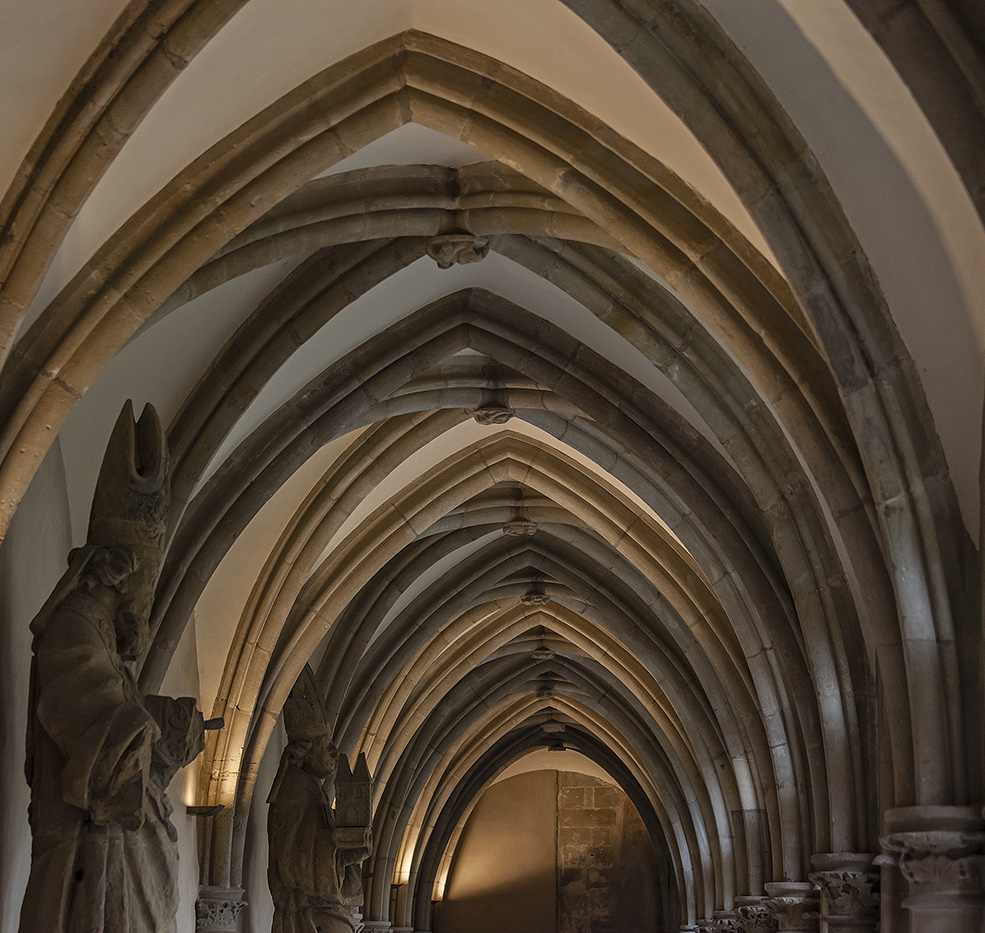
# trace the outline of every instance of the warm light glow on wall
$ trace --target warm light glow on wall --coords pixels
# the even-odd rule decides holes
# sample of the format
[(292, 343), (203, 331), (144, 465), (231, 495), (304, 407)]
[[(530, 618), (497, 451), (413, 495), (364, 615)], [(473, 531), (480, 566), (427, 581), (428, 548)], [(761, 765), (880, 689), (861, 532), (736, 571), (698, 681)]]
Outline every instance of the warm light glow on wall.
[(201, 759), (198, 758), (183, 769), (180, 774), (181, 788), (180, 796), (182, 801), (186, 807), (195, 805), (199, 802), (197, 801), (200, 776), (200, 763)]

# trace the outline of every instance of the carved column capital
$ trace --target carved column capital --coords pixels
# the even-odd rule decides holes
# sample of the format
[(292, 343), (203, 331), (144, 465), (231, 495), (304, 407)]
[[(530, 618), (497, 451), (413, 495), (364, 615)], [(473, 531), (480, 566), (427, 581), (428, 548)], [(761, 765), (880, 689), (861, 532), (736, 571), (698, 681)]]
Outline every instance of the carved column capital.
[(809, 875), (809, 880), (820, 891), (821, 915), (830, 931), (848, 927), (875, 930), (879, 917), (879, 876), (873, 862), (874, 856), (867, 853), (826, 853), (813, 856), (812, 860), (817, 870)]
[(243, 908), (247, 906), (247, 902), (242, 899), (244, 892), (244, 888), (234, 887), (204, 886), (200, 888), (199, 897), (196, 903), (196, 932), (201, 933), (236, 933), (238, 917)]
[(926, 830), (888, 834), (880, 840), (886, 850), (897, 853), (899, 868), (910, 886), (911, 897), (926, 894), (976, 896), (982, 894), (983, 864), (985, 860), (985, 833), (948, 830)]
[(777, 882), (764, 885), (768, 897), (763, 904), (777, 922), (780, 933), (789, 931), (816, 931), (819, 927), (820, 900), (816, 889), (808, 882)]
[(779, 928), (777, 920), (767, 908), (764, 902), (761, 898), (759, 903), (742, 905), (737, 907), (737, 912), (739, 916), (738, 923), (741, 933), (777, 933)]
[(985, 823), (978, 808), (959, 806), (922, 805), (888, 810), (884, 815), (885, 834), (880, 840), (885, 851), (893, 856), (910, 891), (900, 905), (911, 912), (911, 927), (929, 933), (980, 928), (985, 917)]
[(841, 915), (852, 915), (875, 914), (878, 908), (878, 897), (877, 886), (873, 877), (863, 872), (848, 870), (833, 870), (810, 873), (809, 878), (820, 892), (822, 902), (828, 906), (829, 912)]
[(717, 927), (714, 920), (710, 919), (701, 919), (696, 921), (694, 929), (699, 933), (717, 933)]
[(739, 914), (734, 910), (714, 911), (714, 920), (712, 921), (711, 930), (715, 933), (743, 933), (740, 923)]

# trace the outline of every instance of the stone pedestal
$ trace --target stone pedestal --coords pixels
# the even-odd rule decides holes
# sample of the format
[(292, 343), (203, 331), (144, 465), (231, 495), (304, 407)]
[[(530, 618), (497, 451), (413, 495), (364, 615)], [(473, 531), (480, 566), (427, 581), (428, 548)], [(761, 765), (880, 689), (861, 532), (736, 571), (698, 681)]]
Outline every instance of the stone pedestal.
[(821, 933), (876, 933), (879, 925), (879, 874), (874, 862), (875, 855), (867, 853), (824, 853), (811, 857), (816, 870), (809, 875), (809, 880), (820, 892)]
[(778, 933), (778, 923), (766, 906), (766, 899), (762, 896), (743, 896), (737, 898), (735, 902), (738, 919), (738, 927), (741, 933)]
[(196, 933), (237, 933), (239, 914), (247, 904), (243, 899), (244, 889), (237, 887), (204, 886), (200, 888), (199, 897), (196, 903)]
[(908, 884), (909, 894), (901, 903), (910, 913), (910, 928), (925, 933), (941, 933), (958, 930), (981, 930), (985, 917), (985, 890), (982, 885), (985, 866), (985, 821), (975, 807), (905, 807), (886, 812), (884, 822), (886, 833), (880, 841), (887, 852), (897, 853), (899, 870)]
[(776, 921), (779, 933), (793, 932), (814, 933), (819, 930), (820, 901), (818, 891), (808, 882), (777, 882), (765, 884), (767, 897), (763, 904)]

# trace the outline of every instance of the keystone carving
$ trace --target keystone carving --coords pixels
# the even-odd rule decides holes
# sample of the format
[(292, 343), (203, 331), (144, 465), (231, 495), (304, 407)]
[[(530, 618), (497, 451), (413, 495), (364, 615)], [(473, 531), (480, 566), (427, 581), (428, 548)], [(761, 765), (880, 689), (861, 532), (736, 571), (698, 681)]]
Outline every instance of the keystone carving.
[(498, 425), (507, 423), (515, 414), (514, 410), (506, 406), (490, 405), (485, 405), (478, 408), (468, 410), (467, 413), (479, 424), (486, 426)]
[(434, 260), (440, 269), (449, 269), (456, 264), (469, 264), (481, 261), (488, 255), (490, 246), (487, 238), (464, 233), (449, 234), (434, 236), (427, 241), (426, 250), (429, 257)]
[(506, 522), (503, 526), (503, 531), (505, 535), (518, 537), (527, 536), (533, 536), (539, 527), (537, 522), (524, 519), (517, 519)]

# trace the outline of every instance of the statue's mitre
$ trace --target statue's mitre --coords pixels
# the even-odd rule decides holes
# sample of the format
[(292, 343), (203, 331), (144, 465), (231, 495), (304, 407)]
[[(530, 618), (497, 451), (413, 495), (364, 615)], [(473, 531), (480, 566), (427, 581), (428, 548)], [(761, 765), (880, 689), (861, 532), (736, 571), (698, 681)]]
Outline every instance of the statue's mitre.
[(99, 474), (91, 510), (88, 537), (89, 544), (110, 546), (123, 545), (160, 552), (164, 548), (170, 493), (170, 467), (166, 436), (157, 413), (150, 404), (146, 405), (139, 420), (134, 420), (132, 402), (128, 400), (122, 410), (111, 435)]
[(322, 698), (310, 666), (306, 664), (301, 673), (284, 706), (285, 726), (289, 741), (308, 741), (328, 733), (327, 715)]

